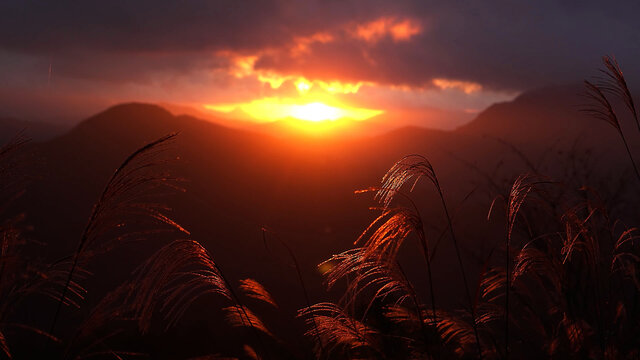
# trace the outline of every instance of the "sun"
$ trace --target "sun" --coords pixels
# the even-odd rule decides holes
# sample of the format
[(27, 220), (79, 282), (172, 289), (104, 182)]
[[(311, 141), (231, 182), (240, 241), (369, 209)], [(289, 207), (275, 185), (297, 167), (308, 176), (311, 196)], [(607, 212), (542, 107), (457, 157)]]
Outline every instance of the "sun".
[(259, 122), (269, 122), (294, 118), (293, 119), (316, 123), (329, 121), (331, 122), (345, 118), (358, 121), (369, 119), (384, 112), (382, 110), (352, 107), (334, 102), (328, 104), (317, 99), (303, 99), (281, 98), (270, 97), (254, 100), (247, 103), (225, 104), (204, 104), (205, 109), (226, 113), (231, 113), (238, 110)]
[(290, 116), (297, 119), (316, 122), (330, 120), (335, 120), (345, 116), (344, 111), (336, 107), (331, 106), (318, 102), (301, 105), (292, 105), (290, 111)]

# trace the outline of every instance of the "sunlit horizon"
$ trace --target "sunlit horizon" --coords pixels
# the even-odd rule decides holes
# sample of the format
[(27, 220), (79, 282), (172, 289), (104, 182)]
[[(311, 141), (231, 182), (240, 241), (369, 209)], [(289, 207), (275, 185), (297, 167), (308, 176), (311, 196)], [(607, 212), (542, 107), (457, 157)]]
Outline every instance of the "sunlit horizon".
[(333, 106), (319, 101), (303, 101), (301, 102), (291, 99), (265, 98), (246, 103), (234, 104), (204, 104), (203, 107), (208, 110), (230, 114), (237, 111), (241, 111), (245, 115), (258, 122), (272, 122), (292, 118), (309, 122), (336, 121), (342, 119), (347, 119), (359, 121), (363, 121), (384, 113), (382, 110), (350, 107), (342, 105)]

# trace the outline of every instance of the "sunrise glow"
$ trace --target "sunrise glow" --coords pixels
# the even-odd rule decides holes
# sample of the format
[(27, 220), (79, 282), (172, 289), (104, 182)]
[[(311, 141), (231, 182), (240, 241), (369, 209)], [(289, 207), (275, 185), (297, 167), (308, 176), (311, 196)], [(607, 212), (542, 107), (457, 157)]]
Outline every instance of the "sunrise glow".
[[(235, 57), (233, 76), (242, 79), (253, 76), (261, 83), (267, 85), (274, 90), (283, 90), (287, 95), (265, 97), (246, 102), (236, 103), (211, 103), (202, 105), (205, 109), (219, 113), (223, 113), (238, 118), (245, 118), (258, 122), (270, 122), (288, 119), (294, 119), (317, 123), (345, 119), (360, 121), (368, 119), (385, 112), (381, 109), (361, 108), (347, 105), (338, 100), (337, 96), (351, 94), (357, 94), (362, 86), (372, 84), (365, 82), (352, 82), (313, 80), (300, 76), (284, 75), (273, 72), (258, 71), (253, 68), (257, 57)], [(324, 42), (331, 41), (331, 38), (320, 37), (316, 41)], [(293, 85), (294, 93), (286, 93), (288, 87)]]
[(334, 104), (330, 105), (319, 101), (302, 102), (301, 100), (291, 99), (265, 98), (247, 103), (231, 104), (205, 104), (204, 108), (209, 110), (226, 113), (230, 113), (236, 111), (240, 111), (257, 121), (268, 122), (292, 118), (313, 122), (330, 121), (335, 121), (339, 119), (346, 118), (359, 121), (369, 119), (384, 112), (381, 110), (351, 107), (347, 106)]
[[(331, 133), (343, 131), (349, 121), (362, 121), (384, 114), (380, 119), (389, 122), (393, 119), (401, 119), (398, 123), (415, 122), (452, 128), (476, 114), (467, 109), (483, 108), (486, 103), (504, 100), (510, 94), (498, 94), (486, 91), (480, 83), (463, 78), (433, 77), (418, 83), (416, 87), (399, 84), (391, 85), (375, 81), (372, 77), (366, 78), (346, 76), (340, 72), (332, 73), (331, 67), (322, 67), (320, 71), (304, 65), (304, 61), (313, 54), (317, 55), (346, 40), (364, 48), (386, 44), (409, 44), (418, 40), (431, 29), (431, 24), (424, 19), (395, 15), (383, 15), (364, 21), (351, 21), (336, 27), (294, 37), (281, 51), (269, 50), (256, 53), (242, 53), (223, 50), (216, 54), (228, 60), (228, 81), (237, 82), (237, 101), (232, 95), (224, 94), (219, 101), (217, 95), (193, 104), (208, 110), (209, 115), (220, 118), (258, 123), (268, 123), (282, 120), (296, 130), (323, 129), (331, 128)], [(431, 111), (435, 104), (454, 109), (454, 115), (448, 115), (453, 121), (445, 119)], [(289, 62), (291, 69), (282, 66), (281, 61)], [(375, 64), (367, 55), (365, 62)], [(419, 110), (399, 110), (406, 107)]]
[(326, 105), (327, 104), (316, 102), (303, 105), (295, 105), (291, 107), (291, 116), (298, 119), (303, 120), (312, 121), (335, 120), (341, 117), (344, 117), (345, 115), (344, 111), (338, 108)]

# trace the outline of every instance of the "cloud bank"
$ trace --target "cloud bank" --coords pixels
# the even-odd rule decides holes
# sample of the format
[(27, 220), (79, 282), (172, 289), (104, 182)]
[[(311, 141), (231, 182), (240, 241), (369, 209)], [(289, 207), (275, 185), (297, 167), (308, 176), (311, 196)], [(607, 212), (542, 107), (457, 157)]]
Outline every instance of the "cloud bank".
[(23, 92), (42, 95), (54, 83), (57, 92), (95, 91), (94, 97), (107, 99), (125, 95), (165, 101), (178, 98), (185, 102), (246, 101), (257, 96), (271, 96), (292, 86), (281, 88), (264, 79), (284, 82), (301, 77), (310, 83), (366, 85), (386, 88), (390, 92), (428, 93), (457, 91), (464, 106), (473, 105), (472, 93), (507, 94), (549, 84), (576, 81), (594, 73), (602, 54), (615, 54), (631, 80), (640, 78), (640, 72), (631, 66), (640, 56), (640, 26), (636, 15), (640, 13), (640, 2), (624, 1), (604, 4), (600, 1), (552, 1), (518, 2), (509, 1), (457, 2), (335, 0), (183, 1), (37, 1), (5, 0), (0, 6), (0, 74), (4, 79), (0, 93), (18, 89)]

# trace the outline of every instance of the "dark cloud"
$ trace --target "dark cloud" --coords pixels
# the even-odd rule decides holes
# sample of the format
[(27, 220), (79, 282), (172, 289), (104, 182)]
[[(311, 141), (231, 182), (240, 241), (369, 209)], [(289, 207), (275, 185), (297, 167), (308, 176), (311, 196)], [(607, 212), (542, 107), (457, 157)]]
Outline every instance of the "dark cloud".
[[(427, 2), (420, 0), (314, 0), (304, 1), (282, 0), (199, 0), (177, 1), (144, 0), (76, 1), (69, 0), (47, 1), (3, 0), (0, 4), (0, 66), (5, 68), (5, 72), (25, 71), (28, 67), (15, 63), (17, 57), (30, 57), (33, 67), (41, 71), (52, 63), (57, 76), (93, 80), (152, 82), (158, 79), (229, 68), (231, 61), (220, 54), (259, 55), (256, 67), (265, 71), (303, 75), (312, 79), (362, 81), (421, 87), (428, 86), (433, 78), (446, 78), (477, 82), (492, 90), (521, 90), (550, 83), (560, 83), (579, 79), (594, 73), (601, 55), (614, 54), (621, 62), (627, 74), (638, 79), (640, 73), (630, 67), (640, 56), (640, 24), (637, 20), (640, 4), (636, 1), (544, 1), (526, 2), (502, 1), (455, 1)], [(405, 41), (398, 41), (388, 34), (373, 42), (355, 38), (351, 32), (356, 25), (376, 20), (383, 16), (414, 21), (422, 25), (422, 32)], [(332, 42), (307, 43), (306, 52), (295, 53), (290, 50), (297, 40), (320, 32), (332, 34)]]
[(233, 48), (240, 50), (253, 50), (278, 43), (287, 30), (272, 21), (279, 17), (281, 3), (269, 0), (249, 2), (239, 1), (124, 1), (120, 0), (102, 1), (35, 1), (9, 0), (0, 4), (0, 31), (4, 34), (0, 42), (3, 47), (29, 52), (54, 52), (81, 49), (111, 51), (194, 51)]
[(3, 0), (0, 5), (0, 47), (28, 52), (53, 52), (77, 49), (138, 52), (147, 51), (199, 51), (232, 50), (240, 52), (251, 52), (290, 43), (294, 36), (304, 36), (347, 21), (374, 16), (385, 11), (383, 7), (362, 6), (350, 1), (232, 0), (189, 0), (185, 1), (147, 0), (74, 1), (70, 0), (46, 1)]
[(635, 15), (640, 12), (640, 3), (634, 2), (623, 3), (551, 2), (538, 1), (525, 4), (513, 2), (479, 2), (462, 6), (457, 2), (449, 2), (449, 6), (425, 7), (413, 14), (424, 26), (423, 33), (406, 42), (397, 42), (388, 37), (372, 45), (353, 38), (343, 37), (337, 42), (326, 44), (314, 44), (312, 50), (303, 56), (290, 56), (286, 53), (267, 54), (256, 63), (260, 68), (303, 73), (312, 77), (363, 80), (395, 85), (425, 86), (434, 78), (442, 77), (477, 82), (488, 88), (499, 90), (520, 90), (548, 84), (574, 81), (593, 73), (602, 55), (613, 54), (628, 65), (628, 74), (640, 79), (638, 71), (629, 67), (640, 55), (640, 26)]
[(204, 71), (212, 71), (229, 69), (231, 65), (228, 58), (195, 52), (191, 53), (179, 53), (175, 52), (159, 53), (115, 53), (103, 51), (89, 53), (83, 52), (64, 53), (49, 57), (56, 76), (121, 83), (130, 82), (147, 84), (156, 81), (169, 78), (186, 77)]

